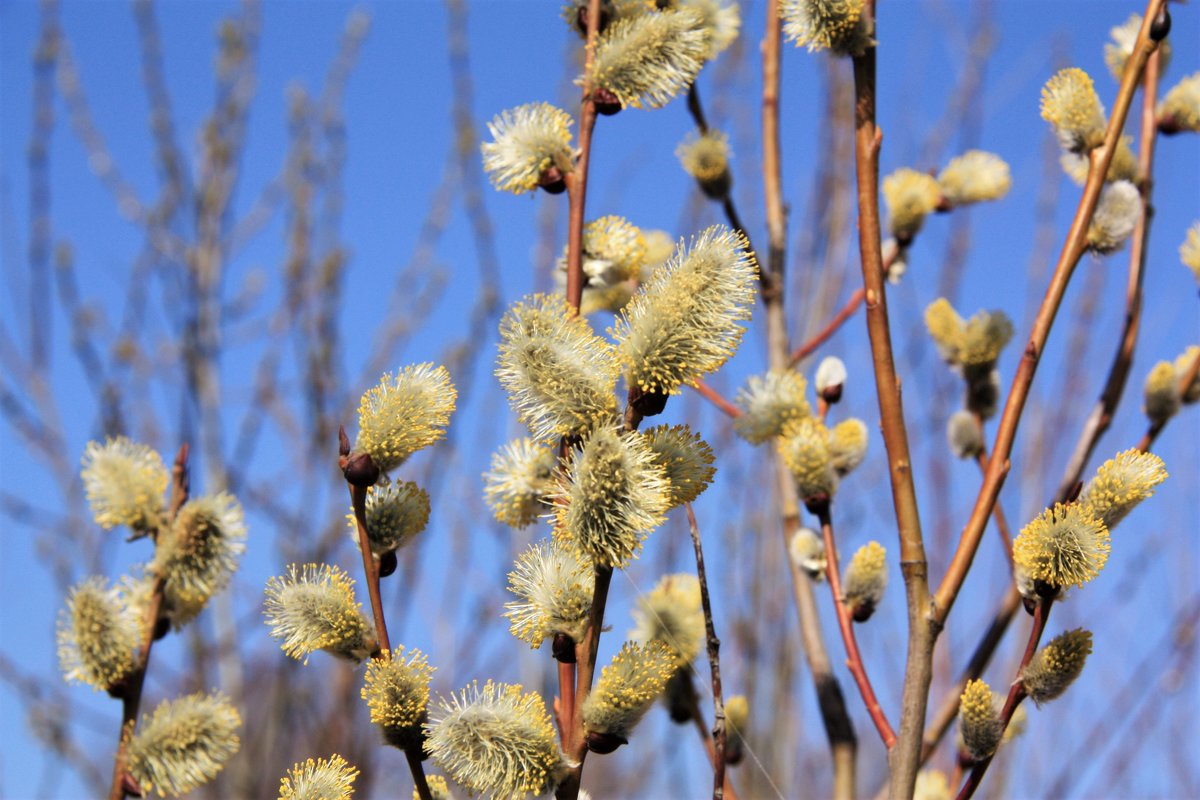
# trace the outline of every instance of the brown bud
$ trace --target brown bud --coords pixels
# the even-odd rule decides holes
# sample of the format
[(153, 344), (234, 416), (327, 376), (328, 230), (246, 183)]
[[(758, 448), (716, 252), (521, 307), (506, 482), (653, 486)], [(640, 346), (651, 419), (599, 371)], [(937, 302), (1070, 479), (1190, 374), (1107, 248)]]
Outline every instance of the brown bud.
[(1152, 22), (1149, 31), (1149, 38), (1154, 41), (1160, 42), (1167, 37), (1171, 29), (1172, 20), (1166, 3), (1164, 3), (1159, 13)]
[[(588, 4), (587, 0), (582, 0), (576, 15), (576, 28), (580, 35), (586, 38), (588, 31)], [(599, 33), (603, 32), (610, 22), (611, 14), (607, 4), (602, 2), (600, 10), (597, 31)]]
[(735, 765), (741, 762), (744, 757), (744, 748), (742, 738), (735, 736), (727, 739), (724, 755), (725, 762), (730, 765)]
[(655, 416), (662, 413), (670, 396), (665, 393), (645, 391), (635, 385), (629, 392), (629, 404), (643, 417)]
[(610, 116), (615, 114), (622, 110), (623, 106), (617, 96), (611, 90), (601, 87), (593, 90), (592, 94), (592, 98), (596, 112), (602, 115)]
[(552, 165), (539, 175), (538, 186), (548, 193), (554, 195), (560, 194), (566, 190), (566, 184), (565, 177), (561, 169), (554, 165)]
[(614, 752), (619, 746), (629, 743), (626, 738), (617, 734), (609, 733), (588, 732), (586, 739), (586, 743), (589, 750), (598, 754), (608, 754)]
[(339, 456), (344, 457), (342, 458), (349, 456), (351, 449), (351, 444), (344, 426), (339, 426)]
[(153, 633), (153, 637), (155, 641), (161, 640), (166, 636), (170, 629), (170, 621), (165, 617), (161, 617), (156, 621)]
[(840, 383), (825, 387), (820, 392), (820, 396), (827, 404), (832, 405), (840, 401), (843, 393), (844, 384)]
[(395, 572), (398, 566), (398, 558), (395, 551), (393, 550), (382, 554), (379, 558), (379, 577), (382, 578), (390, 576)]
[(685, 670), (677, 669), (668, 681), (664, 689), (663, 698), (672, 721), (678, 724), (685, 724), (691, 721), (694, 709), (698, 700), (698, 696), (690, 674)]
[(828, 493), (823, 492), (816, 495), (804, 498), (804, 503), (807, 510), (811, 513), (819, 517), (823, 514), (828, 512), (831, 497)]
[(372, 486), (379, 480), (380, 471), (367, 453), (354, 453), (343, 458), (342, 470), (346, 481), (353, 486), (364, 488)]
[(868, 621), (873, 614), (876, 608), (875, 603), (869, 600), (865, 600), (852, 604), (849, 609), (853, 620), (860, 623)]
[(573, 664), (577, 662), (576, 655), (575, 642), (571, 636), (565, 633), (560, 632), (555, 634), (552, 643), (552, 652), (555, 659), (561, 663)]
[(128, 773), (123, 773), (121, 779), (121, 788), (125, 795), (135, 797), (143, 797), (142, 789), (134, 777)]

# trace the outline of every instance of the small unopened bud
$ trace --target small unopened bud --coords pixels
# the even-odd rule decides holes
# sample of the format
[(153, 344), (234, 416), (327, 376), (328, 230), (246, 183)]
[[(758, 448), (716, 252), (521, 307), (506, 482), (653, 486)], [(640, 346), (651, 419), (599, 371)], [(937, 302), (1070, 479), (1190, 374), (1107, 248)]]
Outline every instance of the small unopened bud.
[(586, 743), (589, 750), (598, 754), (608, 754), (614, 752), (619, 746), (629, 743), (626, 738), (617, 734), (606, 733), (591, 732), (587, 734)]
[(575, 640), (568, 634), (560, 632), (555, 634), (552, 643), (552, 653), (557, 662), (571, 664), (577, 661), (576, 657)]
[(824, 580), (827, 566), (827, 560), (823, 541), (815, 532), (807, 528), (801, 528), (793, 534), (789, 544), (789, 554), (794, 563), (812, 579), (816, 581)]
[(379, 479), (380, 471), (371, 458), (367, 453), (355, 453), (343, 458), (342, 472), (347, 482), (356, 487), (363, 488), (373, 486)]
[(629, 400), (632, 407), (644, 417), (655, 416), (662, 413), (669, 398), (669, 393), (654, 391), (647, 391), (635, 386), (631, 391)]
[(974, 458), (982, 451), (984, 445), (980, 426), (973, 414), (964, 410), (958, 410), (950, 418), (947, 425), (947, 439), (951, 450), (956, 457), (961, 459)]
[(668, 681), (663, 693), (664, 702), (667, 707), (672, 721), (678, 724), (685, 724), (692, 720), (692, 711), (696, 704), (698, 696), (689, 672), (682, 669), (677, 669)]
[(396, 570), (398, 566), (398, 558), (394, 550), (383, 553), (379, 558), (379, 577), (382, 578), (392, 575)]
[(144, 796), (141, 787), (133, 776), (128, 773), (123, 773), (121, 780), (121, 787), (125, 795), (139, 798)]
[(615, 93), (608, 89), (603, 87), (598, 87), (592, 91), (592, 97), (595, 109), (598, 114), (609, 116), (614, 115), (623, 109), (621, 102)]
[(561, 169), (555, 165), (551, 165), (540, 174), (538, 180), (538, 186), (549, 194), (555, 195), (560, 194), (566, 190), (565, 176)]
[(1149, 38), (1154, 41), (1159, 42), (1163, 41), (1168, 35), (1171, 29), (1172, 20), (1167, 5), (1164, 3), (1160, 11), (1151, 24), (1149, 31)]
[[(588, 31), (588, 19), (589, 3), (584, 0), (579, 5), (576, 15), (576, 28), (580, 35), (586, 38)], [(601, 3), (598, 23), (597, 28), (597, 33), (602, 33), (607, 27), (610, 21), (611, 17), (610, 9), (603, 3)]]
[(744, 737), (748, 727), (749, 708), (747, 698), (743, 695), (736, 695), (729, 698), (725, 704), (726, 726), (726, 736), (725, 759), (727, 764), (735, 765), (741, 761), (744, 756)]
[(817, 392), (827, 403), (832, 405), (840, 400), (847, 377), (847, 372), (844, 362), (839, 358), (831, 356), (822, 360), (819, 364), (814, 378)]
[(350, 456), (351, 448), (351, 444), (344, 426), (339, 426), (339, 456), (344, 457)]
[(170, 629), (170, 619), (166, 617), (161, 617), (156, 621), (153, 633), (153, 637), (155, 641), (160, 640), (166, 636)]

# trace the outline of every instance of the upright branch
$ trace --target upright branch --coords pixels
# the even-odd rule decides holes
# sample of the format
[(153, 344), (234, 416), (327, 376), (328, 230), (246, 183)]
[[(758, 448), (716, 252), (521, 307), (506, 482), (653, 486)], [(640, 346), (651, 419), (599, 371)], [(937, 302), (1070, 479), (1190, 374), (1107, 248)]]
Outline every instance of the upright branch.
[[(925, 621), (929, 600), (927, 566), (914, 485), (899, 380), (895, 368), (886, 301), (879, 215), (879, 158), (882, 136), (876, 124), (876, 47), (870, 46), (853, 58), (856, 106), (855, 119), (855, 151), (859, 220), (859, 245), (865, 294), (867, 322), (883, 436), (887, 453), (893, 501), (899, 536), (901, 568), (905, 583), (909, 625), (907, 656), (898, 741), (891, 751), (891, 796), (910, 797), (914, 788), (932, 669), (932, 653), (937, 631)], [(868, 0), (863, 11), (869, 20), (874, 20), (874, 3)]]
[(583, 237), (586, 191), (592, 137), (597, 115), (591, 78), (591, 71), (599, 28), (601, 0), (589, 0), (587, 11), (587, 34), (585, 52), (584, 80), (579, 124), (579, 157), (574, 170), (566, 176), (569, 202), (566, 300), (575, 314), (579, 312), (584, 283), (583, 268)]
[(1132, 364), (1141, 322), (1144, 274), (1150, 225), (1153, 214), (1152, 196), (1154, 155), (1158, 128), (1157, 120), (1158, 87), (1161, 69), (1161, 51), (1156, 49), (1147, 60), (1142, 83), (1142, 105), (1139, 130), (1138, 173), (1140, 184), (1141, 211), (1130, 240), (1130, 254), (1123, 327), (1108, 375), (1099, 399), (1087, 419), (1059, 490), (1060, 496), (1069, 491), (1084, 470), (1097, 444), (1110, 425), (1125, 388)]
[(706, 630), (707, 653), (710, 665), (714, 712), (714, 723), (712, 738), (714, 749), (713, 766), (714, 770), (713, 791), (713, 800), (721, 800), (725, 795), (725, 751), (727, 738), (726, 723), (719, 660), (720, 641), (716, 635), (706, 576), (702, 546), (697, 521), (691, 503), (684, 503), (694, 548)]
[[(385, 653), (391, 654), (391, 646), (380, 592), (381, 564), (371, 549), (366, 522), (366, 502), (368, 486), (348, 480), (347, 485), (349, 490), (363, 564), (364, 571), (378, 643), (378, 648), (370, 655), (374, 659), (383, 658)], [(417, 795), (422, 800), (432, 800), (432, 793), (423, 769), (423, 758), (422, 747), (419, 743), (403, 748), (414, 783)], [(346, 471), (350, 449), (350, 443), (343, 426), (339, 431), (339, 466)]]
[(1086, 249), (1088, 228), (1135, 92), (1148, 58), (1158, 48), (1158, 41), (1149, 34), (1166, 0), (1150, 0), (1132, 54), (1128, 60), (1102, 145), (1089, 153), (1090, 164), (1085, 186), (1049, 285), (1043, 298), (1002, 412), (986, 475), (950, 565), (936, 592), (929, 620), (932, 628), (943, 625), (965, 579), (987, 522), (1008, 472), (1017, 430), (1039, 361), (1072, 274)]
[[(789, 346), (784, 307), (784, 274), (786, 235), (786, 219), (781, 186), (779, 99), (781, 48), (781, 22), (778, 3), (766, 3), (766, 30), (762, 46), (763, 62), (762, 126), (763, 132), (763, 182), (769, 240), (767, 268), (763, 270), (763, 298), (767, 320), (769, 366), (773, 369), (786, 369), (789, 361)], [(822, 721), (828, 739), (833, 765), (833, 795), (836, 800), (852, 800), (856, 795), (855, 763), (857, 751), (857, 739), (841, 687), (832, 669), (810, 579), (790, 557), (784, 557), (791, 577), (804, 654), (811, 672)], [(792, 537), (800, 528), (799, 496), (792, 476), (781, 456), (776, 452), (773, 457), (783, 547), (786, 553)], [(766, 291), (768, 274), (772, 291)]]
[[(108, 796), (110, 800), (123, 800), (127, 795), (141, 796), (142, 791), (128, 771), (128, 746), (136, 727), (143, 687), (154, 641), (166, 634), (165, 620), (160, 621), (165, 589), (165, 575), (160, 571), (156, 571), (143, 621), (141, 641), (132, 671), (119, 686), (112, 688), (111, 693), (122, 699), (122, 721)], [(180, 446), (173, 464), (171, 489), (166, 520), (172, 523), (189, 496), (188, 444)]]

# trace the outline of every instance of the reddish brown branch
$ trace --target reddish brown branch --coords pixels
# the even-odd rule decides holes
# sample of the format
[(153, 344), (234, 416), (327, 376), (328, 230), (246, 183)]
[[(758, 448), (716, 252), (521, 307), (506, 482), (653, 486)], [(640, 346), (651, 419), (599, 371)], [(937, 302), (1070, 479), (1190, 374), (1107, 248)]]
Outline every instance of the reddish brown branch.
[(858, 687), (868, 713), (888, 750), (896, 744), (896, 735), (876, 697), (858, 647), (850, 610), (846, 607), (842, 593), (836, 542), (833, 531), (829, 509), (827, 507), (818, 511), (826, 552), (827, 566), (826, 571), (842, 638), (847, 652), (846, 664)]
[(742, 412), (739, 408), (728, 401), (715, 390), (702, 381), (698, 380), (692, 385), (696, 392), (714, 404), (720, 410), (733, 419), (740, 417)]
[[(1034, 607), (1033, 621), (1023, 656), (1001, 713), (1001, 732), (1006, 729), (1016, 709), (1026, 696), (1025, 688), (1020, 678), (1022, 672), (1034, 656), (1048, 620), (1053, 601), (1053, 597), (1044, 599)], [(957, 797), (957, 800), (968, 800), (976, 791), (995, 754), (975, 763), (967, 780)]]

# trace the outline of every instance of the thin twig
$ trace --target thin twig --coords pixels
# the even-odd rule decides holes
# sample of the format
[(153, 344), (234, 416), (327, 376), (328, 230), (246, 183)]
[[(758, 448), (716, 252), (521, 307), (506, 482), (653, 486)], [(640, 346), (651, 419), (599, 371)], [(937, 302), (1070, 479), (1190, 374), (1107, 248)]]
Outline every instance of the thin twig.
[(572, 172), (566, 176), (569, 204), (566, 298), (573, 313), (578, 314), (584, 285), (583, 272), (583, 233), (586, 193), (592, 138), (597, 115), (593, 93), (591, 71), (599, 28), (600, 10), (600, 0), (589, 0), (587, 15), (587, 30), (583, 79), (584, 80), (579, 123), (579, 157)]
[[(853, 59), (856, 107), (855, 155), (859, 217), (859, 245), (865, 294), (867, 324), (874, 368), (874, 374), (900, 546), (900, 561), (905, 584), (909, 631), (899, 736), (891, 756), (891, 795), (896, 798), (909, 797), (913, 791), (920, 754), (929, 686), (932, 678), (932, 655), (937, 629), (925, 621), (929, 603), (927, 567), (898, 378), (893, 357), (884, 281), (879, 214), (879, 158), (882, 136), (876, 125), (876, 51), (873, 45)], [(874, 22), (874, 2), (867, 0), (863, 17)]]
[(850, 611), (845, 604), (841, 588), (838, 556), (828, 504), (817, 512), (825, 545), (827, 564), (826, 571), (840, 630), (847, 654), (846, 664), (855, 680), (869, 715), (876, 727), (886, 748), (890, 751), (896, 743), (896, 735), (876, 697), (859, 650)]
[[(691, 503), (684, 503), (695, 553), (697, 570), (706, 629), (707, 653), (710, 665), (714, 712), (714, 724), (712, 735), (714, 746), (713, 765), (714, 769), (713, 800), (723, 800), (725, 784), (725, 752), (727, 736), (719, 657), (720, 641), (716, 635), (698, 525)], [(729, 791), (730, 800), (736, 800), (735, 792)]]
[(716, 391), (701, 380), (697, 380), (693, 386), (696, 392), (714, 404), (720, 410), (733, 419), (736, 419), (742, 415), (741, 409), (731, 403)]

